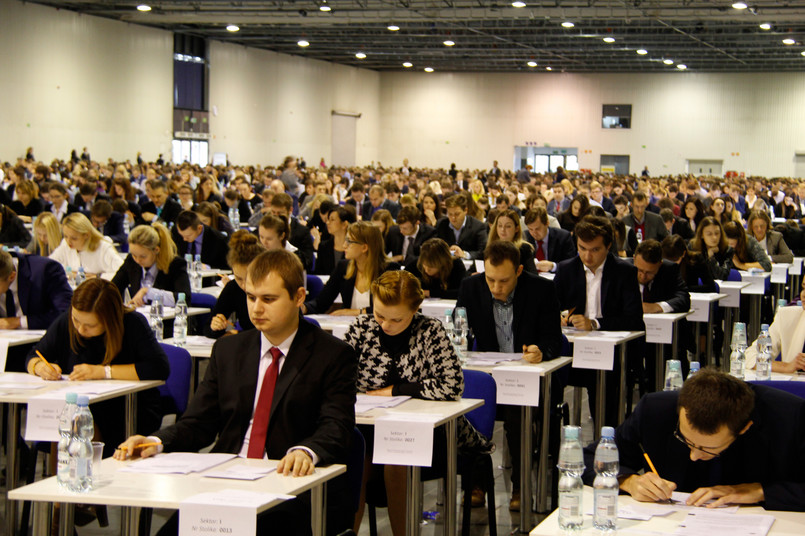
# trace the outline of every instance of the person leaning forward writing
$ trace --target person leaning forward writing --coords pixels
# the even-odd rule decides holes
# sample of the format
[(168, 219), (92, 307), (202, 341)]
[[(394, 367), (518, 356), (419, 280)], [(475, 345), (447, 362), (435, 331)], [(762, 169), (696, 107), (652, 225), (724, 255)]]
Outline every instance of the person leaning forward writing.
[[(355, 421), (354, 408), (356, 393), (356, 355), (351, 347), (302, 319), (298, 311), (305, 299), (303, 266), (295, 254), (282, 250), (263, 252), (249, 264), (245, 285), (249, 316), (256, 329), (220, 339), (214, 346), (206, 374), (184, 414), (174, 425), (160, 430), (150, 437), (133, 436), (122, 444), (114, 457), (123, 460), (131, 452), (147, 458), (163, 451), (195, 452), (211, 444), (213, 452), (238, 454), (243, 457), (280, 459), (277, 469), (280, 474), (298, 476), (312, 474), (316, 465), (346, 462)], [(310, 496), (304, 495), (258, 516), (258, 534), (310, 534)], [(349, 497), (345, 479), (340, 477), (328, 483), (328, 532), (338, 533), (351, 526), (354, 512), (348, 505)], [(159, 534), (177, 534), (178, 521), (175, 515)], [(163, 444), (139, 449), (137, 445), (151, 441)]]

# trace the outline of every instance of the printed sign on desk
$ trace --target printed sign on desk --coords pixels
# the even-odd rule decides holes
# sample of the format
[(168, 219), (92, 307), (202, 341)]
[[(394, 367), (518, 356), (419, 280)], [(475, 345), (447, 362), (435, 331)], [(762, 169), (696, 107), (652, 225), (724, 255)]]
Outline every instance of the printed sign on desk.
[(540, 371), (532, 367), (524, 366), (500, 366), (492, 369), (492, 375), (497, 385), (497, 404), (523, 406), (539, 406), (540, 379), (541, 375)]
[(772, 264), (771, 283), (780, 284), (785, 284), (787, 280), (788, 271), (791, 265), (787, 263), (782, 263), (778, 264)]
[(671, 344), (673, 339), (673, 319), (661, 314), (645, 314), (644, 319), (646, 330), (646, 342), (650, 343), (665, 344)]
[(574, 347), (574, 352), (572, 366), (574, 368), (601, 370), (613, 370), (614, 360), (614, 350), (615, 342), (611, 339), (603, 337), (585, 337), (576, 337), (573, 343)]
[(719, 302), (720, 307), (738, 307), (740, 303), (741, 288), (724, 283), (719, 284), (719, 292), (727, 295), (728, 296)]
[(26, 441), (44, 441), (55, 442), (59, 441), (60, 436), (58, 428), (59, 420), (61, 413), (66, 402), (63, 395), (59, 398), (52, 396), (44, 395), (30, 398), (27, 405), (27, 416), (25, 433), (24, 437)]
[(181, 503), (179, 511), (179, 536), (195, 536), (215, 534), (224, 534), (232, 536), (253, 536), (256, 532), (256, 521), (257, 509), (261, 506), (279, 500), (285, 500), (294, 498), (293, 496), (253, 492), (243, 490), (226, 489), (216, 492), (202, 493), (188, 498)]
[(792, 275), (802, 275), (802, 271), (803, 261), (805, 258), (801, 257), (794, 257), (789, 272)]
[(376, 419), (374, 429), (374, 440), (373, 463), (378, 464), (430, 467), (432, 463), (432, 457), (434, 425), (439, 418), (431, 415), (423, 414), (391, 413)]

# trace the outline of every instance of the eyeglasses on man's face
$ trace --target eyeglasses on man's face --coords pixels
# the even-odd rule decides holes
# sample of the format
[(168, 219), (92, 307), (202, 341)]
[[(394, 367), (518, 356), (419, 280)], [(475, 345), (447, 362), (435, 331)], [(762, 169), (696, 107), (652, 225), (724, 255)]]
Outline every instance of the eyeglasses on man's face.
[(674, 432), (674, 437), (689, 448), (700, 452), (714, 458), (719, 457), (730, 444), (735, 441), (736, 437), (732, 437), (729, 441), (720, 446), (712, 447), (702, 447), (697, 445), (686, 438), (680, 431), (679, 421)]

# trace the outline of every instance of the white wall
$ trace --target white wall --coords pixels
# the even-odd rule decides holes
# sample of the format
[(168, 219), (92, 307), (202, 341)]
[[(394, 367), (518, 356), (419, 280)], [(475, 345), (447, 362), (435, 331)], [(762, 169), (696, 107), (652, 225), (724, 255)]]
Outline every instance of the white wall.
[(226, 152), (230, 161), (267, 165), (280, 165), (285, 155), (303, 155), (309, 165), (318, 164), (322, 156), (329, 165), (331, 161), (331, 111), (336, 110), (363, 114), (357, 122), (356, 149), (356, 163), (363, 165), (375, 160), (378, 149), (380, 76), (377, 72), (212, 41), (210, 45), (210, 127), (214, 137), (210, 145), (211, 152)]
[(37, 159), (48, 161), (56, 157), (68, 159), (71, 149), (87, 146), (94, 158), (135, 159), (136, 151), (141, 150), (147, 159), (155, 159), (158, 153), (170, 154), (172, 115), (173, 42), (171, 33), (9, 0), (0, 2), (0, 145), (0, 158), (8, 162), (25, 154), (26, 147), (33, 145)]
[[(448, 167), (451, 161), (468, 168), (489, 168), (494, 158), (504, 167), (511, 166), (515, 146), (533, 142), (559, 147), (578, 147), (580, 167), (598, 170), (601, 154), (630, 154), (632, 172), (639, 172), (645, 164), (654, 175), (685, 172), (687, 159), (724, 160), (724, 169), (768, 176), (789, 176), (794, 174), (794, 152), (805, 148), (805, 73), (713, 74), (672, 72), (667, 74), (576, 74), (542, 73), (515, 74), (385, 73), (381, 76), (381, 147), (379, 158), (385, 164), (396, 164), (408, 156), (413, 166)], [(605, 130), (601, 128), (601, 104), (633, 104), (631, 130)]]

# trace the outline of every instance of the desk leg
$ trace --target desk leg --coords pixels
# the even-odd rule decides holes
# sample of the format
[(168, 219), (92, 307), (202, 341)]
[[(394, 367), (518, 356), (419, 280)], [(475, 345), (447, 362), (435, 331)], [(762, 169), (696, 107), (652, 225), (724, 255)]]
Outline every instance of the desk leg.
[(194, 394), (198, 384), (198, 369), (197, 358), (191, 356), (191, 366), (190, 383), (189, 392), (191, 399)]
[(34, 536), (45, 535), (49, 535), (51, 530), (52, 520), (52, 511), (53, 503), (37, 501), (33, 503), (33, 514), (32, 533)]
[(664, 367), (663, 344), (655, 344), (655, 392), (663, 391), (664, 387)]
[[(532, 478), (533, 455), (532, 432), (532, 407), (528, 406), (521, 406), (521, 441), (520, 480), (521, 502), (519, 531), (522, 533), (529, 533), (532, 527), (531, 518), (533, 501)], [(446, 534), (455, 534), (455, 532), (446, 532)]]
[(709, 306), (707, 329), (705, 336), (706, 343), (705, 348), (704, 362), (701, 366), (715, 366), (715, 359), (713, 353), (713, 342), (714, 324), (713, 320), (714, 316), (714, 306), (711, 302)]
[(606, 400), (606, 384), (605, 377), (606, 371), (598, 370), (596, 374), (597, 389), (596, 390), (596, 408), (594, 418), (594, 439), (597, 441), (600, 437), (600, 432), (601, 428), (604, 424)]
[[(618, 425), (622, 423), (625, 417), (626, 409), (626, 377), (627, 373), (626, 368), (626, 343), (620, 343), (620, 395), (618, 398), (618, 408), (617, 423)], [(600, 439), (600, 426), (596, 434), (596, 439)]]
[[(444, 530), (446, 535), (452, 536), (456, 534), (457, 522), (457, 430), (456, 419), (450, 419), (444, 424), (445, 428), (447, 443), (447, 463), (445, 483), (444, 512), (445, 516), (444, 523)], [(422, 514), (421, 499), (421, 492), (419, 506), (417, 509), (417, 513), (420, 518)]]
[[(122, 507), (121, 516), (121, 534), (127, 534), (131, 536), (137, 536), (139, 532), (139, 508), (127, 507)], [(135, 434), (137, 427), (137, 402), (136, 393), (125, 395), (126, 432), (127, 437)]]
[(760, 331), (761, 305), (762, 295), (756, 294), (752, 294), (750, 297), (750, 319), (747, 334), (747, 342), (750, 343), (755, 340)]
[(8, 405), (8, 417), (7, 426), (6, 449), (7, 464), (6, 465), (6, 487), (7, 491), (6, 500), (6, 534), (12, 535), (16, 534), (17, 524), (17, 501), (8, 499), (8, 491), (15, 489), (18, 485), (18, 468), (19, 464), (18, 455), (18, 445), (20, 430), (20, 408), (18, 404), (12, 403)]
[(126, 437), (136, 434), (137, 424), (137, 402), (136, 393), (132, 393), (125, 396), (125, 406), (126, 430), (125, 428)]
[(575, 426), (581, 426), (581, 414), (582, 410), (581, 406), (582, 402), (582, 387), (574, 386), (573, 389), (573, 404), (574, 402), (571, 424)]
[(326, 482), (311, 489), (311, 514), (312, 532), (313, 536), (323, 536), (326, 532)]
[(547, 500), (550, 475), (553, 469), (548, 467), (549, 442), (551, 413), (554, 408), (551, 407), (551, 374), (541, 376), (541, 389), (542, 393), (540, 402), (542, 405), (542, 430), (539, 457), (537, 498), (537, 513), (548, 513)]
[(723, 371), (728, 372), (730, 367), (729, 358), (730, 360), (730, 349), (732, 333), (733, 315), (733, 307), (726, 307), (724, 313), (723, 342), (723, 346), (721, 358), (721, 367)]
[(75, 505), (71, 503), (61, 503), (59, 510), (59, 536), (74, 536), (74, 513)]
[[(407, 515), (406, 530), (406, 536), (419, 536), (420, 523), (422, 516), (421, 501), (420, 468), (415, 466), (409, 466), (407, 469), (407, 485), (408, 491), (406, 499), (406, 511)], [(448, 451), (450, 449), (449, 438), (448, 439)], [(445, 521), (445, 528), (447, 525), (447, 521)]]

